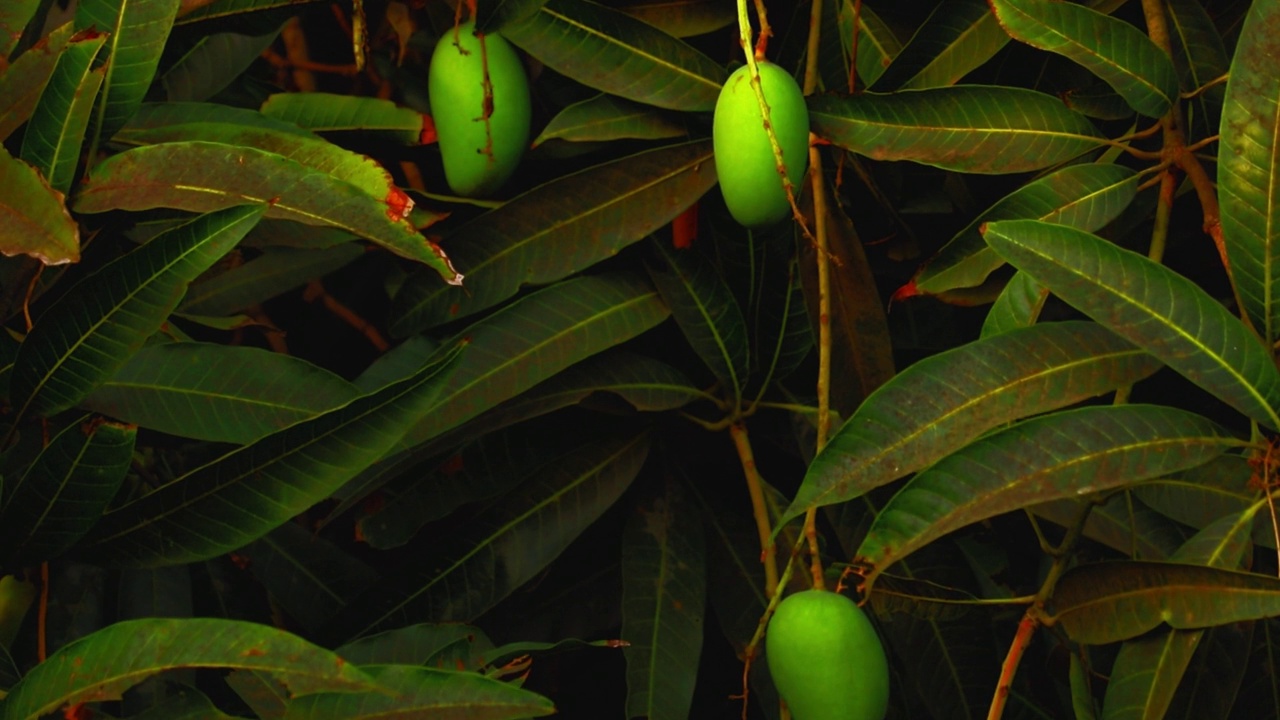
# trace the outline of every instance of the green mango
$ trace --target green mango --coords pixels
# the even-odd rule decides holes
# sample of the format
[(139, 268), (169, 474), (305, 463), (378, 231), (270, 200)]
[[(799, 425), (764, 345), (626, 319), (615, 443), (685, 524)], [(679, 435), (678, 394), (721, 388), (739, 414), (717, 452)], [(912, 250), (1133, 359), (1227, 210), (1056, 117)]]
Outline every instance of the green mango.
[[(730, 213), (744, 227), (755, 228), (770, 225), (790, 215), (790, 208), (751, 82), (749, 67), (743, 66), (732, 73), (722, 88), (714, 111), (713, 138), (715, 163), (721, 190)], [(809, 118), (803, 94), (792, 76), (783, 68), (767, 61), (758, 61), (761, 87), (770, 111), (771, 122), (782, 153), (787, 176), (797, 191), (808, 164)]]
[[(473, 22), (465, 22), (441, 36), (432, 56), (428, 77), (429, 97), (447, 184), (455, 194), (467, 197), (485, 196), (499, 189), (512, 175), (529, 143), (531, 104), (528, 82), (523, 65), (512, 46), (497, 34), (476, 35)], [(484, 83), (486, 64), (491, 88), (491, 109), (487, 121)]]
[(810, 590), (790, 595), (779, 604), (767, 627), (765, 646), (769, 670), (780, 696), (786, 701), (794, 720), (882, 720), (888, 710), (889, 676), (885, 653), (874, 628), (861, 609), (850, 599), (840, 594), (823, 590)]

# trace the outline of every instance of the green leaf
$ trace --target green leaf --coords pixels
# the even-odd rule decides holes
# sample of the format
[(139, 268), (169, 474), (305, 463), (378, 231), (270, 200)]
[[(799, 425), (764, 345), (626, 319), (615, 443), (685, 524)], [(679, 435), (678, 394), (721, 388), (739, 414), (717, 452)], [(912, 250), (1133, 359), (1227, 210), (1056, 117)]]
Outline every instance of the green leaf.
[(249, 670), (234, 670), (226, 676), (226, 683), (255, 715), (262, 720), (283, 720), (291, 694), (287, 687), (264, 672)]
[(1064, 300), (1104, 324), (1249, 417), (1273, 428), (1280, 428), (1280, 375), (1268, 351), (1237, 318), (1190, 280), (1149, 259), (1080, 230), (1031, 220), (1011, 220), (989, 223), (983, 234), (990, 246), (1019, 269), (1024, 270)]
[(1058, 582), (1054, 596), (1046, 606), (1048, 624), (1058, 625), (1075, 641), (1086, 644), (1106, 644), (1135, 637), (1165, 624), (1176, 629), (1196, 629), (1280, 615), (1280, 578), (1199, 565), (1142, 561), (1117, 561), (1078, 566), (1066, 572)]
[[(1225, 517), (1239, 515), (1253, 505), (1260, 497), (1258, 489), (1249, 487), (1255, 471), (1244, 456), (1229, 455), (1171, 477), (1134, 488), (1132, 493), (1145, 504), (1167, 517), (1192, 528), (1202, 529)], [(1259, 515), (1254, 523), (1253, 543), (1275, 550), (1274, 530), (1269, 516)]]
[(481, 0), (476, 4), (475, 17), (477, 30), (486, 34), (498, 32), (508, 25), (525, 20), (535, 13), (545, 4), (546, 0)]
[(985, 0), (954, 0), (939, 4), (917, 30), (909, 42), (896, 53), (892, 62), (870, 88), (876, 92), (949, 86), (989, 60), (1008, 42), (1009, 38), (996, 21)]
[(352, 184), (277, 154), (249, 147), (207, 142), (177, 142), (135, 148), (111, 157), (96, 166), (88, 181), (80, 187), (73, 206), (78, 213), (97, 213), (115, 209), (143, 210), (166, 206), (200, 213), (249, 202), (270, 203), (268, 217), (342, 229), (370, 240), (399, 255), (427, 264), (448, 282), (457, 284), (462, 281), (443, 252), (403, 219), (407, 198), (397, 188), (395, 199), (374, 197)]
[(625, 138), (638, 139), (661, 139), (685, 136), (687, 132), (683, 124), (668, 115), (649, 107), (606, 94), (570, 105), (555, 116), (532, 143), (535, 147), (551, 139), (558, 139), (575, 142), (606, 141)]
[(351, 663), (359, 665), (424, 665), (459, 642), (469, 642), (484, 653), (493, 648), (492, 643), (480, 628), (459, 623), (418, 623), (361, 638), (341, 646), (335, 652)]
[(985, 437), (944, 458), (911, 479), (880, 512), (857, 552), (857, 559), (872, 566), (866, 580), (868, 588), (879, 573), (899, 559), (958, 528), (1035, 503), (1091, 493), (1193, 467), (1243, 443), (1206, 418), (1185, 411), (1151, 405), (1088, 407), (1037, 417)]
[(991, 0), (992, 11), (1009, 35), (1033, 47), (1067, 57), (1088, 69), (1113, 88), (1138, 112), (1153, 118), (1161, 118), (1179, 96), (1177, 75), (1170, 57), (1137, 28), (1128, 23), (1080, 5), (1042, 0)]
[(1007, 219), (1029, 218), (1076, 227), (1091, 232), (1098, 230), (1116, 218), (1132, 201), (1136, 194), (1139, 179), (1135, 172), (1122, 166), (1107, 164), (1085, 164), (1069, 166), (1028, 183), (995, 203), (946, 243), (913, 278), (916, 290), (923, 293), (937, 294), (953, 289), (979, 286), (1005, 261), (984, 242), (980, 229), (984, 222)]
[(1273, 39), (1280, 33), (1280, 7), (1267, 3), (1253, 3), (1245, 20), (1232, 62), (1221, 121), (1217, 177), (1221, 207), (1221, 228), (1233, 279), (1244, 306), (1269, 347), (1280, 335), (1280, 181), (1275, 172), (1280, 162), (1280, 77), (1275, 72)]
[(191, 281), (229, 251), (263, 215), (265, 205), (235, 207), (203, 215), (173, 229), (109, 263), (61, 296), (40, 318), (22, 343), (10, 381), (10, 394), (19, 417), (29, 412), (45, 417), (74, 406), (119, 369), (164, 322)]
[(486, 309), (517, 293), (522, 285), (548, 283), (589, 267), (662, 227), (702, 196), (715, 182), (711, 142), (703, 140), (644, 152), (580, 171), (540, 186), (459, 228), (444, 240), (458, 266), (464, 269), (472, 280), (465, 291), (447, 286), (427, 274), (412, 275), (393, 300), (391, 333), (402, 337)]
[[(540, 472), (468, 522), (467, 528), (431, 545), (430, 563), (416, 560), (392, 573), (387, 581), (372, 588), (332, 623), (333, 632), (357, 637), (401, 625), (412, 618), (436, 621), (470, 621), (538, 574), (618, 499), (640, 470), (648, 454), (649, 440), (645, 433), (594, 442)], [(459, 586), (468, 588), (466, 593), (457, 592)]]
[(72, 547), (98, 519), (119, 488), (132, 461), (136, 428), (102, 421), (91, 421), (86, 417), (72, 423), (49, 442), (21, 477), (5, 485), (3, 504), (0, 508), (0, 550), (8, 564), (34, 565), (54, 558)]
[(285, 523), (238, 551), (238, 555), (247, 559), (250, 571), (280, 607), (309, 632), (314, 632), (365, 589), (377, 581), (379, 574), (370, 567), (327, 540), (314, 534), (296, 523)]
[(31, 48), (24, 52), (5, 69), (0, 71), (0, 140), (4, 139), (29, 119), (56, 64), (60, 54), (74, 32), (70, 22), (57, 28)]
[(174, 691), (167, 698), (143, 713), (129, 716), (129, 720), (243, 720), (224, 713), (206, 696), (194, 688), (183, 686)]
[(1038, 317), (1050, 292), (1026, 272), (1017, 271), (1008, 281), (988, 312), (980, 336), (985, 337), (1034, 324)]
[(465, 718), (469, 720), (513, 720), (546, 716), (557, 712), (551, 701), (528, 690), (476, 673), (420, 667), (391, 665), (364, 668), (379, 684), (378, 690), (361, 693), (319, 693), (294, 699), (289, 704), (284, 720), (327, 720), (344, 717), (383, 720), (410, 720), (433, 717)]
[(41, 0), (13, 0), (0, 8), (0, 57), (8, 57), (19, 42), (26, 27), (35, 15)]
[(291, 123), (316, 132), (358, 132), (363, 137), (386, 138), (405, 145), (416, 145), (422, 142), (425, 133), (434, 128), (426, 115), (384, 99), (317, 92), (297, 93), (273, 93), (262, 105), (260, 111), (265, 116)]
[(881, 95), (865, 93), (854, 96), (816, 95), (808, 98), (812, 131), (835, 145), (877, 160), (907, 160), (954, 171), (992, 174), (1026, 172), (1058, 164), (1100, 147), (1103, 141), (1087, 118), (1066, 108), (1060, 99), (1035, 91), (1011, 87), (966, 85)]
[(90, 30), (75, 34), (63, 50), (34, 110), (24, 135), (20, 157), (42, 173), (52, 188), (63, 194), (68, 193), (72, 184), (91, 110), (104, 76), (103, 68), (91, 69), (92, 64), (107, 39), (103, 34)]
[(231, 18), (249, 13), (264, 12), (277, 9), (288, 8), (298, 9), (298, 6), (319, 2), (321, 0), (214, 0), (206, 4), (199, 5), (192, 9), (181, 12), (175, 24), (180, 25), (225, 18)]
[(245, 444), (348, 403), (359, 394), (351, 383), (302, 359), (257, 348), (192, 342), (157, 344), (143, 348), (84, 400), (85, 407), (143, 427), (177, 436), (209, 441)]
[(1199, 92), (1184, 107), (1188, 139), (1195, 141), (1218, 132), (1225, 88), (1221, 84), (1205, 87), (1230, 71), (1230, 58), (1215, 24), (1207, 9), (1198, 0), (1168, 0), (1165, 5), (1175, 66), (1181, 79), (1181, 88), (1184, 93)]
[(506, 38), (551, 68), (589, 87), (657, 107), (694, 112), (713, 110), (727, 73), (719, 64), (684, 42), (623, 12), (585, 0), (548, 0), (536, 14), (521, 23), (507, 26), (503, 33)]
[(625, 3), (618, 9), (676, 37), (690, 37), (713, 32), (736, 22), (733, 6), (720, 0), (640, 0)]
[(902, 44), (889, 26), (869, 7), (864, 2), (855, 4), (854, 0), (842, 0), (838, 9), (838, 20), (842, 50), (853, 47), (855, 12), (858, 32), (854, 63), (863, 88), (875, 83), (902, 49)]
[(108, 35), (106, 48), (107, 68), (95, 115), (93, 138), (109, 139), (137, 110), (152, 82), (181, 0), (83, 0), (76, 5), (75, 26), (77, 30), (95, 29)]
[(304, 421), (231, 452), (107, 513), (86, 540), (86, 551), (99, 561), (119, 566), (153, 566), (197, 561), (229, 552), (259, 538), (327, 496), (390, 449), (408, 426), (426, 413), (461, 354), (461, 345), (454, 345), (406, 379), (308, 421)]
[(798, 493), (783, 517), (796, 517), (808, 507), (833, 504), (856, 497), (939, 460), (989, 430), (1015, 419), (1069, 405), (1146, 377), (1161, 367), (1154, 359), (1096, 324), (1072, 321), (1033, 326), (985, 338), (933, 356), (909, 366), (870, 396), (838, 431), (811, 464)]
[(172, 102), (199, 102), (208, 100), (224, 90), (252, 64), (274, 41), (279, 34), (279, 28), (262, 34), (250, 35), (233, 32), (214, 33), (198, 37), (165, 72), (158, 82), (165, 92), (165, 99)]
[(713, 373), (737, 399), (741, 399), (749, 370), (749, 355), (746, 323), (733, 294), (710, 261), (696, 252), (675, 250), (668, 242), (655, 240), (649, 243), (654, 260), (647, 264), (650, 275), (689, 344)]
[[(1170, 705), (1205, 631), (1164, 629), (1158, 632), (1126, 641), (1121, 647), (1110, 675), (1103, 704), (1105, 720), (1116, 720), (1166, 717)], [(1233, 569), (1239, 566), (1249, 544), (1256, 506), (1247, 512), (1225, 518), (1207, 527), (1190, 540), (1170, 559), (1174, 562), (1197, 564)]]
[(300, 695), (324, 691), (375, 691), (381, 686), (361, 668), (345, 663), (335, 654), (273, 627), (240, 621), (202, 618), (198, 619), (146, 619), (118, 622), (69, 644), (29, 671), (0, 704), (0, 720), (35, 720), (65, 705), (119, 699), (124, 691), (148, 677), (172, 668), (189, 667), (259, 669), (286, 683), (292, 692)]
[(622, 542), (623, 597), (622, 602), (622, 638), (630, 643), (622, 650), (627, 662), (627, 717), (655, 720), (686, 720), (690, 715), (701, 652), (706, 590), (703, 537), (698, 515), (675, 480), (667, 482), (664, 493), (636, 507), (624, 531)]
[(202, 315), (228, 315), (291, 291), (314, 279), (318, 279), (347, 265), (365, 253), (364, 247), (357, 243), (344, 243), (320, 250), (298, 249), (283, 247), (270, 248), (261, 255), (218, 275), (194, 283), (189, 289), (178, 309), (179, 313)]
[(13, 157), (0, 146), (0, 254), (7, 255), (25, 254), (37, 258), (47, 265), (54, 265), (78, 262), (80, 246), (78, 226), (65, 207), (62, 194), (50, 187), (47, 182), (33, 167)]
[(429, 415), (409, 431), (401, 445), (410, 446), (430, 439), (515, 396), (577, 362), (635, 337), (666, 319), (670, 312), (651, 285), (635, 275), (621, 273), (582, 277), (564, 281), (521, 299), (463, 330), (461, 335), (472, 340), (467, 363), (454, 374)]
[(1109, 547), (1134, 559), (1166, 560), (1187, 540), (1187, 535), (1179, 525), (1134, 499), (1131, 493), (1115, 493), (1102, 505), (1095, 505), (1089, 499), (1063, 499), (1026, 507), (1028, 512), (1067, 528), (1074, 526), (1085, 504), (1093, 504), (1085, 524), (1084, 536)]

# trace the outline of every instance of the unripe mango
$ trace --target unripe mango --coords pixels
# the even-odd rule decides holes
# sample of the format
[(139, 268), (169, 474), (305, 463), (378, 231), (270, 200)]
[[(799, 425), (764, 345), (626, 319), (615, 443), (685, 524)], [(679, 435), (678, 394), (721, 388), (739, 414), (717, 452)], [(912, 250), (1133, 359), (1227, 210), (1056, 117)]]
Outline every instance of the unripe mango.
[[(713, 131), (714, 157), (721, 190), (730, 213), (743, 226), (754, 228), (775, 223), (790, 214), (790, 208), (764, 124), (747, 65), (731, 74), (720, 92), (714, 112)], [(809, 119), (803, 94), (792, 76), (781, 67), (766, 61), (758, 61), (761, 87), (769, 108), (773, 130), (781, 148), (788, 178), (793, 186), (798, 185), (807, 167), (808, 155)]]
[(874, 628), (860, 608), (850, 599), (840, 594), (823, 590), (810, 590), (790, 595), (779, 604), (767, 627), (766, 654), (769, 670), (779, 694), (786, 702), (795, 720), (882, 720), (888, 708), (889, 677), (886, 657)]
[[(466, 22), (441, 37), (432, 55), (428, 79), (429, 97), (447, 184), (455, 194), (468, 197), (482, 196), (494, 192), (512, 175), (529, 143), (531, 104), (527, 78), (519, 57), (507, 41), (496, 34), (482, 35), (476, 36), (474, 22)], [(486, 64), (491, 85), (491, 105), (487, 106), (484, 82)]]

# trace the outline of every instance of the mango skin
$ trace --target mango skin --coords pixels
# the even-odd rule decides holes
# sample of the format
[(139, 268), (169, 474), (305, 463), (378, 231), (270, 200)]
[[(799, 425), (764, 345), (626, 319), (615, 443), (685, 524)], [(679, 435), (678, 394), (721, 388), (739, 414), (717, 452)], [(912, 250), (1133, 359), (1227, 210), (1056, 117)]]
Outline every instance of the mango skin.
[[(732, 73), (722, 88), (714, 111), (713, 130), (714, 157), (721, 190), (731, 215), (744, 227), (756, 228), (776, 223), (791, 213), (750, 79), (749, 68), (744, 65)], [(804, 175), (808, 160), (809, 116), (802, 92), (792, 76), (781, 67), (766, 61), (758, 61), (761, 84), (768, 105), (775, 134), (782, 151), (788, 179), (797, 188)]]
[(888, 666), (883, 648), (873, 626), (860, 608), (850, 599), (838, 593), (821, 590), (810, 590), (790, 595), (779, 604), (767, 627), (766, 656), (771, 675), (781, 697), (786, 701), (794, 720), (882, 720), (887, 711), (889, 692)]
[[(484, 47), (492, 90), (492, 109), (487, 132), (484, 120), (484, 76), (480, 38), (476, 36), (473, 22), (467, 22), (441, 36), (433, 53), (428, 74), (428, 92), (447, 184), (455, 194), (466, 197), (485, 196), (499, 189), (512, 175), (529, 143), (531, 103), (527, 77), (517, 54), (506, 40), (495, 34), (484, 35)], [(492, 137), (491, 153), (485, 151)]]

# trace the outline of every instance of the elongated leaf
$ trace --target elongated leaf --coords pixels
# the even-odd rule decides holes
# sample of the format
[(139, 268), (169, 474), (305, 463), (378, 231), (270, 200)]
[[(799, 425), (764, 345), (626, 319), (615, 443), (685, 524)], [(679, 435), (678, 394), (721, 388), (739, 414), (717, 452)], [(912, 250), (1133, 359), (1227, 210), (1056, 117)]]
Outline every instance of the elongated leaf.
[(235, 670), (226, 676), (226, 683), (260, 720), (282, 720), (291, 694), (288, 687), (273, 678), (265, 672), (250, 670)]
[(1057, 97), (1021, 88), (967, 85), (880, 95), (867, 93), (849, 97), (822, 95), (808, 97), (812, 132), (836, 145), (877, 160), (906, 160), (962, 172), (997, 174), (1031, 171), (1055, 165), (1101, 146), (1101, 139), (1087, 118), (1066, 108)]
[(530, 479), (485, 512), (469, 521), (467, 530), (442, 543), (433, 543), (429, 564), (417, 560), (393, 574), (387, 582), (374, 587), (333, 622), (333, 631), (346, 635), (361, 636), (403, 624), (409, 617), (437, 621), (467, 621), (475, 618), (537, 574), (563, 551), (566, 546), (611, 506), (637, 475), (648, 453), (648, 436), (641, 434), (593, 443)]
[(987, 436), (950, 455), (913, 477), (880, 512), (856, 555), (871, 566), (867, 584), (892, 563), (955, 529), (1034, 503), (1081, 495), (1194, 467), (1242, 443), (1214, 423), (1193, 413), (1159, 406), (1133, 405), (1087, 407), (1039, 417)]
[(572, 274), (610, 256), (666, 224), (705, 193), (716, 182), (710, 141), (705, 140), (648, 151), (587, 169), (540, 186), (461, 227), (444, 241), (456, 263), (473, 279), (466, 292), (448, 286), (425, 274), (413, 275), (395, 297), (390, 330), (400, 337), (483, 310), (515, 294), (522, 285), (547, 283)]
[(449, 348), (414, 375), (311, 420), (300, 423), (216, 459), (106, 514), (86, 540), (88, 551), (102, 561), (125, 566), (151, 566), (182, 563), (214, 557), (256, 540), (328, 495), (391, 448), (407, 427), (427, 411), (461, 353), (461, 345)]
[(74, 406), (122, 366), (162, 324), (176, 305), (188, 283), (222, 257), (263, 216), (265, 205), (234, 207), (195, 218), (106, 265), (62, 296), (38, 321), (21, 345), (10, 382), (11, 398), (22, 416), (28, 411), (44, 417)]
[(1104, 324), (1249, 417), (1273, 428), (1280, 428), (1280, 374), (1266, 349), (1238, 319), (1190, 280), (1136, 253), (1126, 250), (1081, 230), (1030, 220), (1010, 220), (987, 224), (984, 234), (988, 244), (1011, 263), (1027, 272), (1064, 300)]
[(159, 703), (143, 713), (130, 716), (130, 720), (239, 720), (233, 716), (224, 713), (207, 697), (194, 688), (182, 687)]
[(1034, 324), (1038, 318), (1049, 293), (1048, 289), (1044, 287), (1026, 272), (1017, 271), (1008, 281), (985, 318), (981, 337), (985, 337)]
[[(1090, 511), (1084, 529), (1084, 536), (1109, 547), (1134, 559), (1166, 560), (1188, 539), (1188, 534), (1177, 524), (1133, 498), (1131, 493), (1115, 493), (1102, 505), (1094, 505)], [(1049, 520), (1065, 528), (1070, 528), (1077, 521), (1084, 504), (1092, 501), (1084, 499), (1063, 499), (1027, 507), (1028, 512)]]
[(796, 517), (809, 506), (826, 505), (851, 499), (932, 463), (993, 428), (1014, 419), (1068, 405), (1148, 376), (1161, 366), (1157, 361), (1098, 325), (1076, 321), (1035, 326), (992, 336), (936, 355), (909, 366), (869, 397), (811, 463), (802, 485), (784, 518)]
[[(1254, 471), (1245, 457), (1231, 455), (1219, 458), (1203, 466), (1134, 489), (1135, 496), (1162, 514), (1192, 528), (1202, 529), (1225, 517), (1239, 515), (1259, 500), (1258, 489), (1249, 487)], [(1275, 549), (1274, 529), (1269, 516), (1261, 515), (1256, 518), (1252, 542), (1260, 546)]]
[(232, 32), (215, 33), (199, 37), (165, 72), (158, 82), (165, 91), (165, 98), (172, 102), (201, 102), (210, 99), (225, 89), (250, 66), (275, 39), (279, 33), (278, 29), (258, 35), (248, 35)]
[(546, 0), (480, 0), (476, 5), (476, 28), (483, 33), (493, 33), (501, 30), (508, 25), (525, 20), (539, 10)]
[(642, 103), (670, 109), (689, 111), (711, 111), (728, 74), (718, 63), (682, 41), (620, 11), (585, 0), (548, 0), (536, 14), (521, 23), (508, 26), (503, 33), (506, 38), (551, 68), (587, 86)]
[(278, 296), (295, 289), (310, 280), (320, 278), (349, 264), (364, 253), (364, 249), (359, 243), (346, 243), (320, 250), (305, 250), (290, 248), (270, 248), (262, 255), (216, 276), (191, 285), (178, 310), (183, 313), (202, 315), (227, 315)]
[(1006, 219), (1029, 218), (1067, 225), (1091, 232), (1098, 230), (1115, 218), (1130, 204), (1136, 194), (1138, 182), (1136, 173), (1124, 166), (1104, 164), (1086, 164), (1069, 166), (1031, 182), (1006, 196), (983, 212), (971, 223), (945, 244), (913, 278), (916, 291), (924, 293), (939, 293), (954, 289), (980, 286), (993, 271), (1004, 264), (1003, 259), (986, 245), (979, 229), (984, 222)]
[(285, 523), (237, 552), (249, 562), (249, 569), (284, 611), (310, 632), (314, 632), (371, 584), (378, 580), (378, 572), (325, 539), (315, 536), (297, 523)]
[(65, 195), (71, 186), (92, 107), (104, 76), (103, 71), (91, 69), (93, 62), (107, 39), (103, 34), (89, 30), (75, 34), (61, 53), (24, 134), (20, 156), (43, 174), (52, 188)]
[(365, 637), (343, 645), (334, 651), (349, 662), (359, 665), (426, 665), (432, 660), (460, 642), (468, 642), (479, 652), (487, 652), (493, 648), (493, 644), (480, 628), (460, 623), (417, 623)]
[(1195, 629), (1280, 615), (1280, 578), (1199, 565), (1137, 561), (1118, 561), (1078, 566), (1064, 573), (1047, 608), (1048, 621), (1061, 627), (1072, 639), (1085, 644), (1104, 644), (1138, 636), (1165, 623), (1174, 629)]
[(1275, 172), (1280, 163), (1280, 77), (1274, 71), (1274, 39), (1280, 30), (1280, 7), (1267, 3), (1254, 3), (1250, 8), (1232, 61), (1222, 116), (1218, 176), (1222, 230), (1234, 281), (1247, 311), (1269, 346), (1280, 334), (1280, 181)]
[(106, 50), (107, 68), (94, 119), (94, 137), (109, 138), (131, 117), (141, 103), (153, 79), (181, 0), (84, 0), (76, 5), (75, 26), (78, 30), (94, 29), (108, 35)]
[(255, 669), (270, 673), (299, 695), (323, 691), (375, 691), (381, 686), (366, 672), (326, 650), (275, 628), (241, 621), (201, 618), (197, 619), (147, 619), (119, 622), (75, 641), (29, 671), (0, 704), (0, 717), (4, 720), (35, 720), (64, 705), (118, 699), (125, 690), (150, 676), (176, 667), (206, 667)]
[(266, 116), (295, 124), (306, 129), (319, 132), (348, 132), (357, 131), (362, 134), (389, 138), (407, 145), (415, 145), (423, 142), (424, 134), (434, 127), (425, 115), (409, 108), (398, 106), (393, 102), (377, 98), (311, 92), (307, 93), (278, 93), (270, 96), (261, 106), (261, 113)]
[(1206, 88), (1204, 87), (1229, 72), (1230, 59), (1213, 19), (1206, 8), (1195, 0), (1170, 0), (1166, 4), (1173, 58), (1181, 80), (1181, 88), (1184, 93), (1198, 92), (1197, 96), (1183, 107), (1189, 140), (1195, 141), (1217, 132), (1221, 118), (1225, 88), (1220, 84)]
[(429, 717), (456, 717), (471, 720), (513, 720), (551, 715), (557, 711), (551, 701), (528, 690), (477, 673), (408, 666), (370, 666), (366, 671), (380, 683), (377, 691), (361, 693), (320, 693), (298, 698), (289, 703), (284, 720), (325, 720), (342, 717), (375, 718), (379, 720), (412, 720)]
[(269, 11), (275, 9), (300, 6), (318, 2), (320, 0), (214, 0), (206, 4), (186, 8), (180, 14), (176, 24), (181, 25), (222, 18), (234, 17), (248, 13)]
[(629, 521), (623, 537), (623, 571), (622, 638), (630, 643), (623, 651), (627, 661), (627, 717), (654, 720), (683, 720), (689, 718), (701, 652), (705, 599), (704, 541), (697, 514), (675, 481), (670, 481), (662, 495), (641, 506)]
[[(1103, 720), (1120, 720), (1165, 717), (1175, 693), (1204, 634), (1204, 630), (1183, 630), (1167, 629), (1150, 635), (1126, 641), (1118, 654), (1109, 679), (1103, 705)], [(1230, 569), (1238, 568), (1248, 548), (1256, 507), (1251, 510), (1222, 520), (1204, 529), (1180, 548), (1170, 560), (1176, 562), (1198, 564)]]
[(893, 61), (871, 87), (871, 91), (882, 92), (905, 89), (920, 89), (952, 85), (995, 55), (1010, 39), (996, 21), (985, 0), (961, 0), (940, 3), (918, 29), (913, 37), (895, 56)]
[(9, 562), (31, 565), (46, 561), (68, 550), (98, 519), (118, 490), (132, 459), (136, 428), (84, 418), (84, 423), (73, 423), (51, 441), (22, 476), (6, 484), (3, 505), (0, 510), (0, 549)]
[(675, 37), (687, 37), (701, 35), (723, 28), (735, 21), (733, 8), (730, 4), (715, 0), (640, 0), (623, 4), (619, 9), (628, 14), (654, 26)]
[(853, 60), (860, 82), (859, 87), (868, 87), (877, 81), (901, 50), (902, 44), (889, 26), (869, 7), (864, 3), (855, 4), (854, 0), (842, 0), (838, 9), (838, 21), (842, 50), (847, 52), (854, 47), (854, 28), (856, 19), (857, 31), (856, 56)]
[(356, 186), (273, 152), (211, 142), (177, 142), (135, 148), (112, 157), (96, 166), (88, 181), (80, 187), (73, 208), (81, 213), (97, 213), (114, 209), (145, 210), (160, 207), (205, 212), (248, 202), (270, 203), (268, 216), (307, 224), (339, 228), (368, 239), (401, 256), (427, 264), (449, 283), (462, 282), (443, 252), (403, 219), (407, 198), (397, 188), (393, 197), (375, 197)]
[(14, 0), (0, 8), (0, 57), (6, 57), (10, 55), (22, 36), (24, 30), (35, 14), (40, 4), (40, 0)]
[(683, 124), (653, 108), (602, 93), (593, 98), (568, 106), (554, 117), (533, 142), (534, 147), (551, 139), (579, 142), (588, 141), (607, 141), (625, 138), (644, 139), (660, 139), (684, 136), (687, 132)]
[(0, 140), (6, 138), (16, 129), (29, 119), (56, 64), (59, 55), (73, 33), (72, 23), (68, 23), (54, 30), (11, 63), (8, 68), (0, 72)]
[(50, 266), (78, 261), (80, 247), (78, 226), (65, 207), (62, 194), (50, 187), (47, 182), (33, 167), (13, 157), (0, 146), (0, 254), (11, 255), (27, 254)]
[(1112, 87), (1137, 111), (1150, 117), (1161, 118), (1178, 98), (1177, 75), (1170, 57), (1137, 28), (1123, 21), (1077, 4), (1052, 2), (1045, 0), (991, 0), (991, 7), (1003, 28), (1013, 37), (1034, 47), (1062, 55), (1084, 66)]
[(679, 252), (665, 242), (653, 241), (649, 245), (656, 260), (649, 264), (649, 273), (686, 339), (704, 362), (735, 397), (740, 398), (747, 379), (749, 360), (747, 329), (742, 313), (731, 292), (710, 261), (695, 252)]

